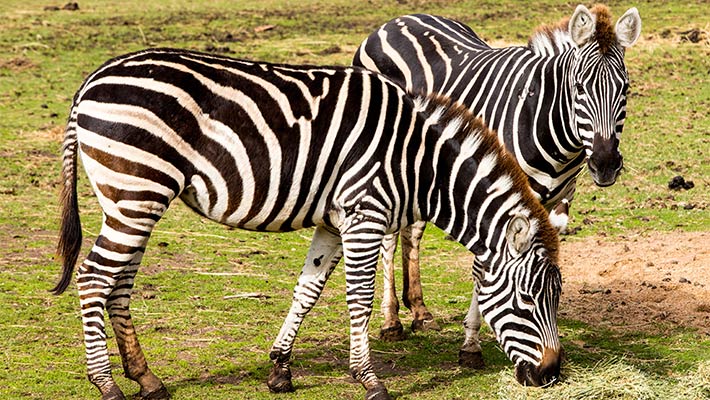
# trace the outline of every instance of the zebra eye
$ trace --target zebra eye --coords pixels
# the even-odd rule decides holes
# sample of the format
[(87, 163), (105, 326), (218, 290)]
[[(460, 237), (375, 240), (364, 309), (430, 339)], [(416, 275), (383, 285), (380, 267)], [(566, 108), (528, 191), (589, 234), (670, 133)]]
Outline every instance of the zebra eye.
[(535, 304), (533, 297), (529, 295), (524, 293), (520, 293), (520, 298), (521, 302), (525, 304), (530, 306), (534, 306)]
[(584, 85), (583, 87), (582, 83), (576, 83), (575, 86), (578, 93), (579, 94), (585, 94)]

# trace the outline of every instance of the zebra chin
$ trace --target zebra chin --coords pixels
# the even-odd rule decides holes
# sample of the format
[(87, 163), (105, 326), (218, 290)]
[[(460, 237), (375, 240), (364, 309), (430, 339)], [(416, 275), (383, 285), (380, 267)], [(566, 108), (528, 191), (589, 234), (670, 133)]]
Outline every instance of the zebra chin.
[(517, 381), (523, 386), (548, 387), (556, 383), (560, 379), (560, 375), (562, 355), (560, 351), (548, 348), (545, 348), (544, 355), (541, 364), (536, 366), (528, 361), (521, 361), (516, 364), (515, 369), (515, 376)]

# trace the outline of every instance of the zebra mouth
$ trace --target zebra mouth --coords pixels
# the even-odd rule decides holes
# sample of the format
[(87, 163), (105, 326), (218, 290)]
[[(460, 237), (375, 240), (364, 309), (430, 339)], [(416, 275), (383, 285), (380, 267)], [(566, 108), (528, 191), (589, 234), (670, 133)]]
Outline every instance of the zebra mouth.
[(623, 162), (620, 162), (618, 166), (607, 166), (603, 168), (598, 167), (596, 163), (590, 158), (587, 164), (591, 176), (595, 184), (599, 187), (607, 187), (611, 186), (615, 183), (623, 168)]
[(560, 372), (559, 363), (554, 363), (554, 365), (537, 367), (531, 363), (526, 361), (522, 361), (515, 366), (515, 378), (522, 386), (531, 386), (545, 388), (552, 386), (560, 380)]

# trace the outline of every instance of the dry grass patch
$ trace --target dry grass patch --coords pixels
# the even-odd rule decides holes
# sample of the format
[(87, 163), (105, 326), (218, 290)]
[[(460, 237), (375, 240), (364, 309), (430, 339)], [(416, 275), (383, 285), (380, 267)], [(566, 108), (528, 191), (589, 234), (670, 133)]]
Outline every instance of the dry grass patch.
[(588, 367), (569, 363), (563, 368), (561, 381), (548, 389), (525, 387), (518, 384), (510, 370), (500, 372), (498, 398), (509, 400), (551, 400), (555, 399), (574, 400), (625, 400), (638, 399), (651, 400), (680, 399), (695, 400), (710, 399), (710, 361), (700, 363), (696, 370), (674, 381), (662, 379), (655, 375), (643, 372), (623, 358), (610, 358)]

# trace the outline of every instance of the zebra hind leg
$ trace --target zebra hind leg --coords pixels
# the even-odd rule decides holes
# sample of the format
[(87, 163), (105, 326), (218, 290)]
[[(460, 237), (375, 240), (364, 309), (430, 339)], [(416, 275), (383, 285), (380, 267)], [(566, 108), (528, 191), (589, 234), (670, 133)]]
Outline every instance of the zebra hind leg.
[(411, 327), (412, 331), (432, 330), (437, 331), (441, 330), (440, 326), (429, 311), (424, 303), (421, 283), (420, 266), (419, 260), (420, 244), (426, 225), (425, 221), (419, 221), (401, 230), (403, 277), (403, 302), (406, 307), (411, 310), (413, 317)]
[(121, 356), (125, 376), (140, 384), (140, 392), (134, 398), (149, 400), (169, 399), (170, 395), (161, 381), (149, 368), (139, 343), (129, 310), (129, 304), (135, 276), (142, 257), (141, 251), (135, 259), (118, 278), (116, 285), (107, 302), (107, 308)]
[(382, 258), (384, 280), (383, 297), (381, 307), (384, 321), (381, 327), (379, 336), (381, 340), (388, 341), (400, 341), (406, 338), (403, 327), (398, 315), (399, 309), (399, 303), (397, 297), (394, 272), (394, 263), (393, 259), (396, 248), (399, 235), (396, 233), (384, 237), (380, 250)]
[(291, 379), (290, 359), (295, 339), (302, 321), (315, 304), (319, 297), (330, 275), (342, 256), (342, 242), (339, 236), (328, 231), (324, 228), (318, 226), (314, 233), (310, 248), (293, 294), (293, 300), (288, 314), (270, 351), (270, 358), (274, 364), (267, 380), (267, 385), (272, 392), (280, 393), (295, 391)]
[(110, 209), (112, 214), (119, 215), (120, 220), (106, 213), (99, 236), (90, 253), (80, 267), (77, 274), (77, 285), (79, 293), (86, 350), (88, 379), (102, 392), (102, 400), (121, 400), (126, 398), (113, 379), (107, 347), (104, 314), (104, 310), (108, 311), (121, 356), (126, 376), (138, 382), (142, 386), (140, 395), (144, 399), (166, 399), (170, 396), (160, 381), (148, 368), (134, 329), (129, 310), (129, 304), (135, 275), (153, 227), (164, 211), (157, 209), (150, 213), (133, 212), (135, 218), (125, 217), (126, 211), (104, 200), (101, 206)]

